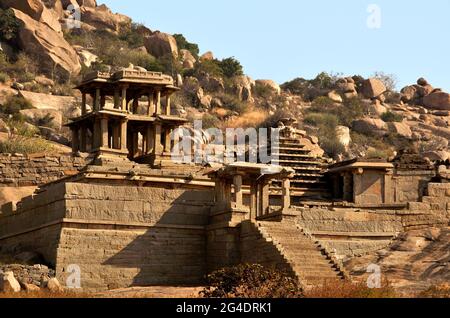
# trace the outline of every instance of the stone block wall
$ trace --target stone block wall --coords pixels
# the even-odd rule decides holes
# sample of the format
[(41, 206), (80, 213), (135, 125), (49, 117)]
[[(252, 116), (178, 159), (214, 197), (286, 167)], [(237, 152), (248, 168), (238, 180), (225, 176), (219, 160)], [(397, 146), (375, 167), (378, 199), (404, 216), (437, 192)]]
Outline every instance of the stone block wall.
[(86, 159), (81, 157), (63, 156), (32, 155), (28, 156), (22, 155), (0, 154), (0, 187), (15, 187), (36, 186), (57, 180), (65, 176), (74, 174), (88, 163)]
[(73, 263), (81, 268), (81, 283), (84, 288), (96, 289), (117, 288), (135, 285), (176, 284), (187, 284), (200, 283), (206, 273), (206, 228), (210, 207), (213, 201), (213, 193), (208, 188), (204, 191), (167, 187), (108, 186), (100, 184), (84, 183), (58, 183), (44, 188), (42, 193), (26, 198), (18, 205), (16, 210), (5, 207), (0, 215), (0, 245), (3, 249), (32, 250), (41, 253), (49, 263), (56, 265), (56, 276), (64, 283), (68, 277), (67, 267)]
[(391, 193), (393, 200), (392, 202), (401, 203), (415, 202), (420, 201), (425, 194), (427, 189), (428, 184), (436, 175), (436, 170), (423, 170), (411, 169), (409, 170), (396, 170), (392, 177), (391, 188), (390, 194)]

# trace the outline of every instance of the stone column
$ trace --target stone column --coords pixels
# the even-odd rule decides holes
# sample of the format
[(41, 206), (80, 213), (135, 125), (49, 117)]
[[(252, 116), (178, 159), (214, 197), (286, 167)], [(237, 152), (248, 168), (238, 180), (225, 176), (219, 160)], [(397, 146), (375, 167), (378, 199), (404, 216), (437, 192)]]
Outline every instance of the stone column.
[(159, 88), (156, 92), (156, 102), (155, 100), (156, 107), (155, 114), (161, 114), (161, 92)]
[(242, 175), (238, 175), (240, 174), (233, 176), (234, 195), (234, 200), (235, 208), (241, 208), (243, 205), (243, 198), (242, 183), (243, 183), (242, 179)]
[(127, 151), (127, 120), (123, 120), (121, 121), (120, 130), (120, 147), (121, 151)]
[(96, 88), (94, 100), (94, 110), (96, 111), (100, 110), (100, 106), (101, 92), (100, 88)]
[(261, 216), (268, 214), (269, 204), (269, 183), (265, 180), (263, 180), (260, 184), (260, 194), (259, 201), (260, 207), (258, 215)]
[(171, 148), (171, 133), (172, 129), (170, 128), (166, 128), (165, 134), (164, 151), (166, 153), (170, 153), (172, 149)]
[(387, 204), (391, 204), (394, 203), (394, 195), (392, 183), (393, 183), (392, 176), (393, 178), (393, 170), (387, 170), (385, 175), (384, 176), (384, 188), (383, 203)]
[(87, 97), (85, 91), (84, 93), (83, 91), (82, 96), (81, 111), (82, 115), (85, 115), (87, 112), (87, 105), (86, 107), (87, 101)]
[(107, 148), (109, 148), (108, 123), (108, 118), (104, 117), (102, 118), (101, 119), (101, 142), (100, 147)]
[(77, 153), (79, 150), (79, 128), (77, 127), (71, 127), (72, 137), (72, 151), (73, 153)]
[(251, 184), (250, 189), (250, 218), (252, 219), (256, 219), (258, 211), (257, 213), (258, 207), (257, 203), (258, 197), (258, 185), (254, 180)]
[(155, 142), (154, 151), (155, 155), (159, 155), (162, 154), (163, 150), (161, 143), (161, 123), (157, 122), (154, 127), (154, 138)]
[(346, 172), (342, 174), (343, 180), (343, 198), (345, 201), (352, 202), (353, 200), (353, 186), (352, 188), (353, 181), (353, 177), (352, 173)]
[(287, 212), (287, 211), (290, 207), (291, 203), (290, 200), (290, 180), (291, 179), (287, 178), (283, 180), (282, 185), (282, 212)]
[(166, 115), (170, 116), (171, 114), (171, 98), (170, 94), (166, 96)]
[(100, 100), (100, 110), (105, 108), (106, 102), (106, 96), (102, 94)]

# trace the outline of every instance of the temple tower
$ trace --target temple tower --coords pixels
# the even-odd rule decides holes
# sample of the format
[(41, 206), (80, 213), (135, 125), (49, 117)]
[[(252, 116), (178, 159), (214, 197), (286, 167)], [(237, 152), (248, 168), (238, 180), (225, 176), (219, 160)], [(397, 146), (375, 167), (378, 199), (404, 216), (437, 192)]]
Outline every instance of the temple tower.
[[(159, 166), (170, 162), (171, 150), (173, 146), (171, 136), (174, 129), (184, 124), (186, 120), (171, 114), (171, 96), (180, 89), (174, 86), (173, 78), (158, 72), (150, 72), (125, 69), (112, 74), (96, 72), (87, 75), (78, 87), (82, 95), (82, 113), (80, 117), (72, 119), (67, 125), (72, 131), (73, 152), (88, 152), (98, 160), (125, 159), (140, 163), (146, 163)], [(87, 100), (90, 95), (92, 102), (92, 109), (88, 110)]]

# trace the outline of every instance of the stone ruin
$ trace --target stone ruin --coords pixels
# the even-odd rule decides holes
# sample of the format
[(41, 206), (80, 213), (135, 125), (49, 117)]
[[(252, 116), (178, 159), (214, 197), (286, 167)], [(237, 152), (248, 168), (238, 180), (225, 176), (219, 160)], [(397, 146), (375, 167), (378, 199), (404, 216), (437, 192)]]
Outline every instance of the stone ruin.
[[(279, 143), (271, 148), (278, 156), (276, 165), (252, 164), (241, 162), (215, 167), (172, 163), (169, 155), (174, 145), (169, 133), (187, 121), (171, 114), (171, 97), (177, 90), (171, 77), (159, 73), (125, 70), (114, 74), (96, 73), (85, 78), (79, 88), (82, 94), (82, 115), (66, 124), (72, 129), (72, 144), (75, 158), (83, 154), (85, 165), (72, 166), (72, 172), (63, 174), (62, 178), (40, 185), (34, 194), (16, 203), (12, 202), (2, 206), (0, 217), (0, 253), (36, 252), (56, 271), (56, 277), (64, 284), (73, 273), (69, 271), (75, 265), (80, 268), (81, 288), (101, 290), (135, 286), (201, 284), (206, 274), (216, 269), (241, 263), (256, 263), (281, 269), (298, 278), (304, 287), (318, 284), (329, 278), (349, 279), (341, 260), (383, 249), (401, 232), (431, 226), (448, 226), (450, 215), (450, 173), (447, 167), (399, 159), (393, 162), (362, 160), (358, 159), (331, 165), (310, 147), (316, 142), (303, 131), (293, 128), (289, 119), (280, 122), (281, 134)], [(94, 100), (92, 110), (87, 105), (88, 95)]]

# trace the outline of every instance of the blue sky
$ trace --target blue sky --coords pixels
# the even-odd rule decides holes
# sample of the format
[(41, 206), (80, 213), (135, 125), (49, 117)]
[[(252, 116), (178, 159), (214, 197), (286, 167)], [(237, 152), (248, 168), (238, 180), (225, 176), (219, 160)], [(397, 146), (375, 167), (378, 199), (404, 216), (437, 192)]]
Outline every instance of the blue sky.
[[(412, 83), (422, 76), (435, 86), (450, 91), (450, 1), (446, 0), (345, 0), (341, 1), (331, 0), (302, 1), (296, 0), (190, 0), (153, 1), (145, 0), (99, 0), (98, 4), (105, 3), (114, 11), (128, 15), (136, 22), (142, 23), (151, 29), (169, 33), (183, 33), (188, 40), (199, 44), (201, 52), (212, 50), (217, 58), (235, 56), (243, 65), (246, 73), (255, 79), (272, 79), (281, 83), (296, 77), (313, 78), (322, 71), (341, 73), (348, 75), (358, 74), (367, 77), (378, 71), (396, 75), (399, 88)], [(380, 10), (380, 28), (369, 28), (366, 20), (373, 15), (367, 11), (370, 4), (376, 4)]]

